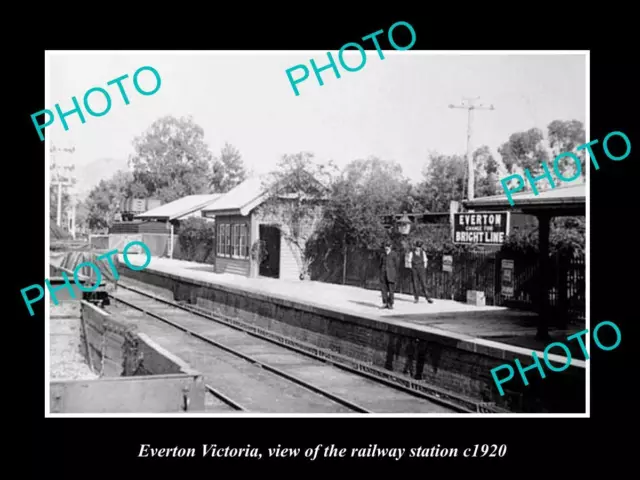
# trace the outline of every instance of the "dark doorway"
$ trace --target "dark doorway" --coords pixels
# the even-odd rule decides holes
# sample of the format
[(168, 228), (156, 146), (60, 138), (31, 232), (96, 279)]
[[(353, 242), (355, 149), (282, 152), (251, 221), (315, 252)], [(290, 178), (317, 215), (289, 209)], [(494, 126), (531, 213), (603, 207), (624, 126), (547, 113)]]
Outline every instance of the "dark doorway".
[(262, 256), (259, 268), (259, 274), (266, 277), (279, 278), (280, 254), (280, 231), (277, 227), (268, 225), (259, 225), (259, 236), (262, 246)]

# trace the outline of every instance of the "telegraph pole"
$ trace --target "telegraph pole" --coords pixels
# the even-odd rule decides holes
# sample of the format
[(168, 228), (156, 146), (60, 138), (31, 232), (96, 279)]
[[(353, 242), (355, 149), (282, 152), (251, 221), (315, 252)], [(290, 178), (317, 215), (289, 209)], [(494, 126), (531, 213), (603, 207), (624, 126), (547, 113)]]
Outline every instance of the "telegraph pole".
[(70, 148), (65, 148), (59, 149), (52, 145), (50, 151), (52, 154), (52, 164), (55, 175), (55, 181), (52, 177), (52, 184), (58, 185), (57, 212), (57, 225), (61, 227), (62, 201), (62, 186), (70, 186), (74, 185), (70, 177), (68, 180), (60, 174), (60, 169), (66, 170), (70, 173), (75, 169), (73, 165), (69, 166), (67, 165), (60, 167), (55, 162), (55, 157), (57, 152), (61, 152), (74, 153), (75, 149), (74, 147)]
[(73, 239), (75, 240), (76, 236), (76, 200), (75, 195), (72, 199), (72, 208), (71, 229), (71, 234)]
[(450, 104), (449, 108), (467, 109), (468, 113), (467, 140), (467, 154), (466, 152), (468, 171), (468, 199), (470, 200), (474, 199), (475, 174), (473, 165), (471, 140), (472, 134), (473, 112), (475, 110), (494, 110), (494, 105), (486, 106), (474, 103), (480, 98), (478, 97), (469, 98), (464, 96), (461, 105), (454, 105)]

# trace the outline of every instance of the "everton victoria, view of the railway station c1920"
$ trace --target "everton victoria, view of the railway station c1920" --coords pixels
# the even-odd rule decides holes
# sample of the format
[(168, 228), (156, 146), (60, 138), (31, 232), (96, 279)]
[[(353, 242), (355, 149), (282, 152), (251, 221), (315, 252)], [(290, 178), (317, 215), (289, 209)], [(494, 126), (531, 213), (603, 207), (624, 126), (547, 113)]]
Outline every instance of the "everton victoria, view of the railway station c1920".
[[(163, 76), (163, 89), (126, 111), (103, 118), (99, 136), (90, 123), (68, 131), (51, 127), (46, 136), (51, 185), (49, 208), (50, 281), (58, 304), (48, 305), (48, 362), (50, 414), (446, 414), (584, 414), (586, 406), (585, 366), (578, 347), (567, 369), (504, 384), (500, 395), (490, 369), (517, 360), (526, 368), (551, 344), (586, 328), (585, 179), (546, 189), (543, 181), (514, 195), (511, 207), (498, 178), (530, 169), (585, 141), (585, 55), (428, 55), (419, 51), (393, 61), (404, 66), (393, 91), (382, 90), (375, 70), (320, 90), (304, 100), (267, 82), (254, 101), (241, 100), (231, 87), (238, 67), (226, 68), (232, 57), (208, 53), (184, 58), (179, 52), (153, 56), (154, 66)], [(88, 52), (50, 57), (51, 94), (63, 98), (68, 90), (64, 79), (93, 76), (87, 68), (105, 57)], [(85, 292), (63, 280), (83, 262), (95, 262), (102, 274), (95, 291)], [(144, 242), (152, 257), (144, 269), (127, 268), (123, 250), (132, 241)], [(544, 70), (564, 69), (571, 88), (557, 85), (540, 94)], [(281, 64), (298, 63), (298, 55), (256, 56), (254, 60), (277, 73)], [(189, 88), (170, 89), (188, 77), (169, 68), (178, 59), (197, 75)], [(142, 250), (126, 255), (133, 266), (148, 262)], [(117, 276), (101, 256), (113, 250)], [(142, 54), (110, 53), (114, 63)], [(86, 283), (96, 284), (95, 272), (85, 268)], [(428, 81), (408, 81), (406, 72)], [(463, 96), (478, 90), (483, 98)]]

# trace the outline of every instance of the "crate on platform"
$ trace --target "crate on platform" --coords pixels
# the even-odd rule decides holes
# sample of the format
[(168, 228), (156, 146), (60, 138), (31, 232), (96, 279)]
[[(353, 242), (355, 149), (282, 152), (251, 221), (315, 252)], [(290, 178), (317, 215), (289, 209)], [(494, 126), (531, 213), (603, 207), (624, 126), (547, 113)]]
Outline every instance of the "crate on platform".
[(485, 306), (486, 304), (485, 292), (481, 291), (467, 290), (467, 304), (478, 306)]

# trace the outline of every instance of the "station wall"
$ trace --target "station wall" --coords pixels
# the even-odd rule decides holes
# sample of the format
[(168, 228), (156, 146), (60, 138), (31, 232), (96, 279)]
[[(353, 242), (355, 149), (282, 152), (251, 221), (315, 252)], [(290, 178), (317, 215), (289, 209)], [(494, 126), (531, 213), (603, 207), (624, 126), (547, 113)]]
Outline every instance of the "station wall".
[(433, 386), (445, 392), (454, 392), (475, 404), (494, 404), (497, 408), (519, 413), (585, 413), (585, 367), (572, 364), (564, 373), (549, 372), (543, 380), (537, 371), (529, 371), (528, 376), (529, 385), (525, 386), (519, 378), (503, 385), (506, 395), (500, 396), (490, 373), (491, 369), (508, 362), (512, 364), (517, 358), (525, 368), (533, 363), (531, 353), (524, 349), (497, 343), (463, 339), (452, 334), (428, 332), (358, 316), (319, 308), (243, 289), (211, 284), (151, 270), (132, 271), (122, 265), (122, 275), (148, 285), (177, 301), (184, 301), (201, 306), (222, 315), (240, 320), (314, 345), (326, 351), (340, 354), (384, 372), (391, 372), (399, 377), (427, 386)]

